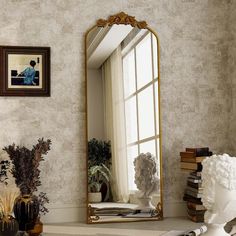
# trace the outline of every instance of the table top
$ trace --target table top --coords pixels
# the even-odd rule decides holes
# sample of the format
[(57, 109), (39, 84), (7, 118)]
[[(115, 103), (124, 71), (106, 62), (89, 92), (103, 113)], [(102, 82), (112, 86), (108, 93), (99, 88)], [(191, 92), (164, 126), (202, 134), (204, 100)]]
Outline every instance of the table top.
[(68, 236), (72, 235), (77, 236), (176, 236), (181, 234), (181, 233), (191, 229), (195, 229), (200, 227), (203, 223), (199, 224), (192, 222), (186, 218), (166, 218), (162, 221), (156, 221), (124, 223), (95, 224), (73, 223), (66, 223), (56, 224), (44, 225), (44, 232), (43, 236), (61, 236), (59, 235)]

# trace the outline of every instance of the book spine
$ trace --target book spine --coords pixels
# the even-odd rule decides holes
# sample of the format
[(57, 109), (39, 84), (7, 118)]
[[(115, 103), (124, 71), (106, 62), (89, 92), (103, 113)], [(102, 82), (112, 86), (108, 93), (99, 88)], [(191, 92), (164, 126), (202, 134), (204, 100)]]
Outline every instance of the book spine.
[(202, 193), (196, 193), (192, 191), (187, 189), (186, 192), (187, 194), (195, 198), (201, 198), (202, 197)]
[(196, 210), (188, 209), (187, 211), (189, 215), (196, 216), (200, 216), (204, 215), (204, 214), (206, 210)]
[(195, 204), (197, 204), (201, 205), (202, 204), (201, 199), (202, 198), (196, 198), (185, 193), (183, 199), (184, 201), (191, 202)]
[(192, 158), (196, 157), (195, 153), (193, 152), (180, 152), (180, 156), (183, 157), (187, 157)]
[(198, 172), (194, 171), (195, 172), (191, 172), (190, 175), (196, 177), (201, 177), (202, 172)]
[(194, 188), (190, 186), (187, 186), (186, 190), (188, 190), (194, 193), (198, 194), (202, 194), (203, 193), (203, 189), (201, 188)]
[(182, 157), (181, 155), (181, 162), (197, 163), (201, 163), (205, 158), (205, 156), (199, 157)]
[(203, 156), (210, 156), (210, 153), (212, 156), (212, 152), (209, 152), (209, 147), (205, 147), (201, 148), (186, 148), (186, 152), (194, 152), (196, 157)]
[(201, 204), (191, 203), (193, 202), (187, 201), (187, 207), (188, 209), (197, 210), (206, 210), (206, 208)]
[(193, 216), (188, 214), (189, 219), (197, 223), (205, 222), (204, 221), (204, 215), (202, 216)]
[(187, 181), (187, 186), (189, 186), (196, 189), (202, 188), (202, 184), (200, 183), (194, 183), (190, 181)]
[(195, 163), (181, 162), (180, 164), (182, 169), (191, 170), (189, 171), (193, 170), (200, 171), (202, 170), (202, 164), (200, 163)]
[(194, 183), (202, 183), (202, 180), (200, 179), (196, 179), (188, 177), (188, 181)]
[(181, 162), (187, 162), (192, 163), (196, 163), (196, 159), (187, 157), (181, 157)]

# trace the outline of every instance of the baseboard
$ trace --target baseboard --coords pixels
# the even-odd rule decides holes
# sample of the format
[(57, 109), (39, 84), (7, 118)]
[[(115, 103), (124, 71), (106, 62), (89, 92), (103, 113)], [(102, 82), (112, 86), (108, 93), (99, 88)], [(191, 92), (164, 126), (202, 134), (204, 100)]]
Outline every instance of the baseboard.
[(48, 224), (52, 223), (56, 223), (79, 222), (86, 222), (86, 207), (81, 207), (74, 205), (70, 204), (66, 204), (64, 205), (54, 206), (50, 206), (48, 207), (49, 211), (45, 216), (42, 216), (42, 222)]
[(186, 216), (187, 214), (186, 207), (186, 203), (181, 201), (177, 202), (164, 202), (164, 207), (163, 211), (164, 217), (177, 217)]

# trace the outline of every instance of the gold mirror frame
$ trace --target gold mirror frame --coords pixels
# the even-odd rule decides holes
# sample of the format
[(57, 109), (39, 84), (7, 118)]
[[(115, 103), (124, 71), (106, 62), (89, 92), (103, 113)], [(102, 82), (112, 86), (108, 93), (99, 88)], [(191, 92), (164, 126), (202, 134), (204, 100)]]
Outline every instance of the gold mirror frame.
[[(146, 21), (137, 21), (134, 16), (131, 16), (123, 12), (113, 15), (109, 16), (107, 20), (105, 19), (101, 19), (97, 20), (96, 24), (87, 31), (84, 38), (85, 42), (85, 94), (86, 106), (85, 110), (86, 114), (86, 158), (87, 156), (86, 165), (86, 195), (87, 199), (86, 203), (87, 211), (87, 224), (110, 223), (136, 222), (145, 221), (157, 221), (163, 219), (163, 185), (162, 162), (162, 138), (161, 119), (160, 96), (160, 48), (159, 39), (156, 32), (151, 29), (147, 24)], [(111, 26), (115, 24), (119, 25), (121, 24), (126, 25), (130, 25), (133, 27), (137, 27), (140, 29), (146, 29), (155, 35), (157, 42), (157, 48), (158, 52), (157, 54), (158, 62), (157, 60), (158, 76), (158, 94), (159, 116), (159, 139), (160, 169), (160, 201), (156, 207), (156, 212), (158, 213), (158, 217), (154, 219), (138, 219), (130, 221), (114, 221), (98, 222), (99, 216), (95, 215), (93, 209), (89, 206), (88, 197), (88, 144), (88, 109), (87, 86), (87, 81), (88, 77), (87, 72), (87, 39), (86, 41), (88, 35), (94, 28), (98, 27), (102, 27)]]

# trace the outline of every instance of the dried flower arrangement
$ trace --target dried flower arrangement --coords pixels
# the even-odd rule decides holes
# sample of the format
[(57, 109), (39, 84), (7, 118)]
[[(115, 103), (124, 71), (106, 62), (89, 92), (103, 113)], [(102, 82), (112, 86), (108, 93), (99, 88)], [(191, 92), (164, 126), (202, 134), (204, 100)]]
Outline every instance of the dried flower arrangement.
[(0, 218), (3, 219), (9, 219), (9, 217), (11, 217), (13, 210), (15, 200), (19, 195), (19, 189), (15, 186), (8, 187), (6, 186), (2, 186), (4, 187), (0, 187)]
[(49, 212), (47, 208), (46, 209), (45, 204), (49, 203), (49, 200), (47, 196), (46, 197), (46, 193), (40, 192), (38, 196), (39, 206), (39, 216), (40, 218), (43, 214), (44, 215)]
[(8, 235), (13, 235), (17, 232), (18, 228), (18, 224), (16, 220), (14, 219), (12, 215), (15, 201), (17, 197), (18, 197), (20, 192), (18, 187), (16, 185), (14, 179), (11, 174), (11, 163), (7, 160), (4, 160), (0, 161), (0, 222), (1, 222), (0, 226), (0, 230), (3, 234), (3, 232)]
[(12, 215), (15, 201), (19, 194), (19, 189), (15, 186), (14, 188), (13, 186), (9, 188), (4, 185), (3, 188), (0, 189), (0, 231), (1, 235), (16, 235), (17, 231), (18, 231), (19, 227), (18, 223)]
[(50, 149), (51, 140), (44, 141), (43, 139), (39, 139), (37, 144), (33, 146), (32, 151), (25, 147), (16, 146), (14, 143), (3, 149), (5, 151), (9, 154), (10, 159), (13, 164), (12, 173), (15, 179), (17, 185), (20, 189), (22, 195), (26, 194), (30, 195), (37, 191), (39, 186), (41, 186), (40, 176), (39, 163), (44, 160), (42, 155), (46, 155)]
[[(39, 139), (37, 144), (33, 146), (31, 150), (23, 146), (21, 147), (14, 144), (7, 146), (2, 149), (7, 152), (13, 164), (12, 171), (11, 169), (12, 174), (15, 179), (16, 185), (19, 187), (21, 195), (32, 195), (37, 192), (39, 186), (41, 186), (40, 175), (39, 165), (41, 161), (45, 161), (43, 155), (46, 155), (50, 149), (51, 144), (51, 140), (49, 139), (45, 141), (43, 138)], [(45, 208), (44, 204), (49, 202), (48, 197), (47, 199), (46, 193), (38, 193), (38, 199), (40, 206), (40, 212), (42, 215), (49, 211)]]

